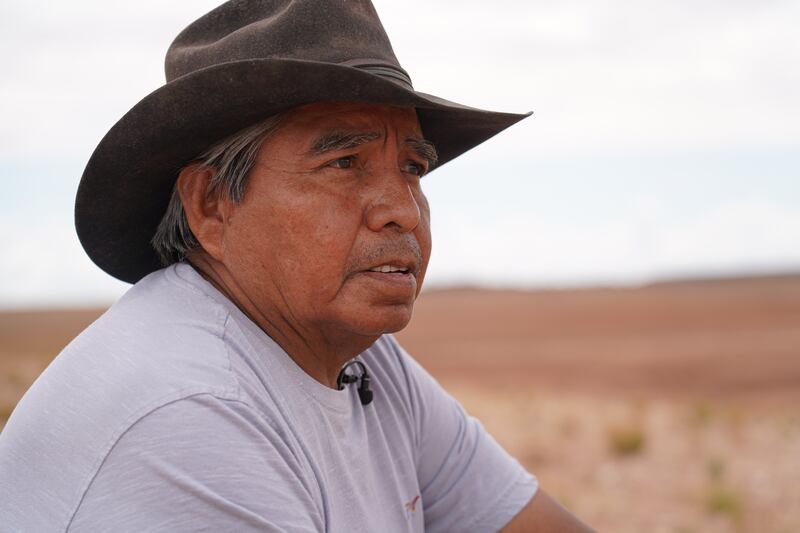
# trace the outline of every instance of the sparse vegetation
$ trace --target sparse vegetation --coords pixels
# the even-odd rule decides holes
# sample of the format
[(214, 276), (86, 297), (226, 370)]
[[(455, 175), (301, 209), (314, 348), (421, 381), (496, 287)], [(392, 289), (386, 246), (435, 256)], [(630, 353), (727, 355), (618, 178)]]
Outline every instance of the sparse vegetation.
[(622, 426), (620, 425), (609, 428), (608, 433), (609, 442), (611, 450), (616, 456), (630, 456), (638, 454), (643, 451), (645, 444), (645, 433), (643, 429), (638, 423), (634, 425)]
[(725, 515), (737, 522), (741, 520), (744, 509), (742, 497), (734, 490), (719, 483), (715, 483), (710, 486), (705, 494), (704, 503), (706, 511), (712, 514), (720, 514)]
[(716, 514), (725, 515), (737, 522), (741, 521), (743, 510), (743, 499), (739, 493), (724, 483), (724, 479), (726, 471), (726, 464), (724, 460), (718, 457), (714, 457), (707, 460), (706, 465), (706, 470), (710, 483), (704, 496), (704, 506), (707, 512), (711, 514)]

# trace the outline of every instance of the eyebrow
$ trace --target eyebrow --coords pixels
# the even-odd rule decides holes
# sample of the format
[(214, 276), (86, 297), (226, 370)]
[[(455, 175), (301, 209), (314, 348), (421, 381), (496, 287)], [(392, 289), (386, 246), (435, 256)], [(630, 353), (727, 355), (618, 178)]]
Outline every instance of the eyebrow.
[[(314, 155), (323, 155), (332, 152), (351, 149), (366, 143), (382, 138), (382, 134), (377, 132), (351, 132), (338, 130), (325, 133), (314, 139), (309, 152)], [(409, 137), (405, 139), (405, 144), (419, 156), (427, 161), (431, 168), (438, 162), (438, 153), (433, 143), (423, 138), (417, 137)]]
[(405, 144), (421, 157), (427, 161), (430, 167), (435, 166), (438, 160), (438, 153), (434, 144), (426, 139), (415, 137), (410, 137), (405, 140)]
[(345, 150), (357, 147), (358, 146), (381, 138), (381, 134), (376, 132), (357, 132), (333, 131), (322, 134), (314, 140), (311, 147), (310, 153), (314, 155), (322, 155), (329, 152)]

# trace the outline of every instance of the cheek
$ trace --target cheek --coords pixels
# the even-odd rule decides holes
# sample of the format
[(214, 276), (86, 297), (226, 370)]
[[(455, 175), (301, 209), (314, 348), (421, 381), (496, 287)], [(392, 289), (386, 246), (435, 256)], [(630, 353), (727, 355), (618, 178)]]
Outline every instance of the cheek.
[(360, 226), (361, 216), (360, 210), (346, 202), (334, 201), (329, 198), (314, 201), (292, 202), (283, 205), (276, 214), (279, 222), (275, 231), (280, 232), (279, 243), (280, 252), (277, 257), (288, 277), (303, 277), (306, 284), (310, 283), (320, 290), (327, 282), (334, 286), (338, 275), (343, 272)]

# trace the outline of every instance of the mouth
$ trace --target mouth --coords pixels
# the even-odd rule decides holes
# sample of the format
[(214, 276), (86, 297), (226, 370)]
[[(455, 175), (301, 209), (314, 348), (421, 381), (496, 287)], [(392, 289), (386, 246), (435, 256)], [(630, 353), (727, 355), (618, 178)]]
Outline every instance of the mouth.
[(396, 258), (394, 259), (385, 259), (381, 262), (375, 265), (362, 270), (358, 273), (367, 279), (370, 279), (372, 283), (378, 283), (382, 288), (381, 290), (401, 291), (405, 294), (409, 291), (415, 292), (417, 287), (417, 276), (419, 269), (418, 263), (412, 259), (405, 260)]
[(406, 274), (410, 273), (410, 269), (406, 267), (398, 266), (390, 264), (384, 264), (367, 269), (367, 272), (374, 272), (388, 274)]

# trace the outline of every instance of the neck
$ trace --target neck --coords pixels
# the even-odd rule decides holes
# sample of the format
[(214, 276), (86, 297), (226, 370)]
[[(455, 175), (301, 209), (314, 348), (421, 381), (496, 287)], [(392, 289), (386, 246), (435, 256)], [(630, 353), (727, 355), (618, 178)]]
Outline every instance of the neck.
[(315, 380), (331, 388), (336, 388), (336, 381), (342, 367), (346, 362), (364, 351), (377, 340), (377, 336), (360, 336), (345, 332), (327, 331), (320, 327), (308, 327), (297, 323), (281, 313), (278, 306), (261, 306), (248, 296), (225, 265), (203, 252), (192, 252), (188, 257), (189, 262), (203, 277), (232, 302), (251, 320), (281, 347), (298, 366)]

